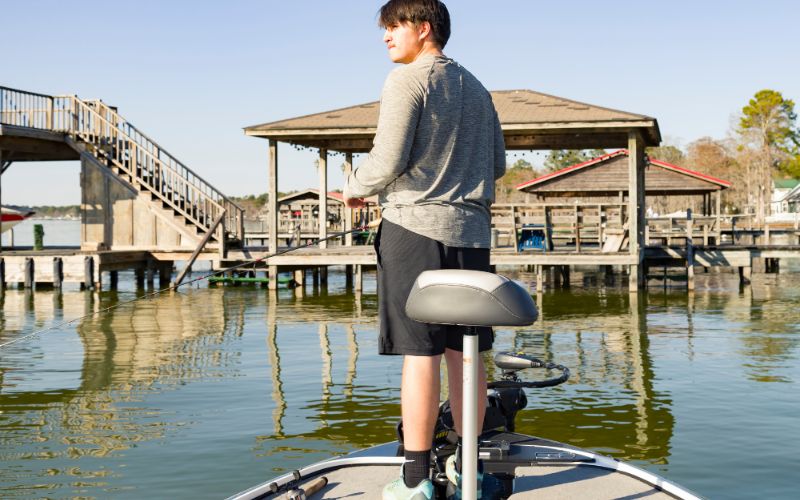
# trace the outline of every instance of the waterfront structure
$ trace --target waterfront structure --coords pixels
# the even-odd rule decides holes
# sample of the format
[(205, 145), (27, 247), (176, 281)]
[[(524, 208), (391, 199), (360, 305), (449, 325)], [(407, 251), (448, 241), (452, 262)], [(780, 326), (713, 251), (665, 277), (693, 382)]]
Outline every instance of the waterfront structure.
[[(278, 229), (277, 236), (278, 240), (287, 246), (296, 245), (300, 242), (307, 242), (316, 239), (319, 233), (319, 213), (320, 209), (319, 196), (319, 190), (311, 188), (286, 195), (278, 199)], [(330, 191), (327, 194), (327, 210), (326, 226), (329, 233), (343, 232), (345, 228), (345, 220), (348, 216), (356, 228), (374, 221), (380, 217), (380, 210), (377, 203), (377, 196), (367, 198), (363, 207), (355, 208), (345, 208), (342, 192)], [(246, 236), (248, 242), (266, 242), (269, 234), (264, 231), (253, 231), (248, 229)]]
[[(661, 135), (656, 119), (645, 115), (610, 109), (528, 90), (491, 91), (503, 132), (507, 150), (589, 149), (594, 148), (627, 148), (629, 152), (628, 203), (629, 213), (636, 215), (630, 218), (629, 232), (632, 236), (628, 251), (623, 254), (618, 252), (608, 263), (628, 266), (633, 290), (643, 283), (644, 274), (640, 272), (644, 257), (644, 193), (645, 147), (660, 145)], [(274, 254), (278, 247), (278, 216), (277, 199), (278, 175), (278, 144), (282, 142), (297, 147), (316, 149), (319, 153), (319, 192), (328, 192), (327, 164), (330, 151), (344, 153), (346, 176), (352, 170), (353, 154), (369, 152), (376, 131), (379, 112), (379, 102), (371, 102), (340, 109), (246, 127), (245, 135), (266, 139), (268, 143), (269, 169), (269, 251)], [(274, 260), (269, 269), (270, 277), (277, 276), (278, 265)], [(319, 239), (327, 238), (327, 227), (320, 223)], [(326, 220), (327, 214), (323, 205), (318, 220)], [(352, 228), (352, 221), (345, 220), (345, 228)], [(324, 249), (326, 245), (322, 242), (319, 246)]]
[[(146, 272), (150, 282), (155, 271), (168, 281), (174, 260), (192, 260), (205, 251), (217, 252), (216, 259), (224, 258), (228, 246), (241, 246), (244, 238), (243, 210), (119, 114), (117, 109), (98, 100), (85, 100), (73, 95), (53, 96), (0, 87), (0, 174), (16, 163), (31, 161), (62, 161), (76, 160), (81, 162), (81, 240), (79, 249), (60, 249), (49, 254), (6, 252), (0, 262), (0, 283), (23, 281), (27, 287), (38, 281), (59, 285), (64, 281), (78, 281), (89, 287), (100, 285), (102, 272), (135, 268), (143, 280)], [(0, 175), (0, 203), (2, 191)]]
[[(623, 149), (578, 164), (572, 165), (519, 184), (516, 189), (527, 194), (528, 202), (535, 198), (535, 203), (528, 205), (530, 212), (541, 214), (539, 221), (545, 230), (548, 246), (553, 249), (553, 233), (558, 233), (571, 244), (580, 244), (594, 243), (606, 253), (628, 241), (627, 228), (631, 225), (628, 207), (628, 151)], [(649, 157), (645, 168), (644, 183), (646, 214), (644, 243), (651, 244), (653, 239), (660, 238), (669, 246), (674, 236), (676, 219), (686, 219), (687, 211), (675, 216), (658, 216), (652, 209), (661, 198), (680, 196), (688, 198), (699, 198), (699, 202), (685, 208), (693, 212), (694, 229), (703, 235), (703, 244), (708, 245), (711, 240), (718, 244), (721, 239), (721, 192), (733, 185), (728, 181)], [(568, 223), (557, 228), (553, 227), (554, 219)], [(524, 218), (524, 205), (516, 207)], [(712, 205), (712, 194), (716, 200)]]
[[(197, 259), (210, 261), (216, 270), (256, 261), (248, 272), (266, 269), (270, 288), (276, 289), (278, 269), (293, 272), (293, 284), (303, 285), (310, 270), (315, 284), (326, 283), (327, 266), (346, 265), (347, 283), (359, 291), (363, 266), (375, 266), (375, 251), (368, 245), (353, 246), (352, 234), (345, 237), (343, 245), (328, 245), (330, 203), (317, 203), (317, 228), (306, 240), (319, 239), (318, 245), (276, 255), (280, 243), (277, 189), (279, 143), (319, 150), (319, 192), (331, 193), (326, 179), (329, 153), (344, 153), (346, 174), (352, 170), (353, 154), (369, 152), (376, 129), (380, 103), (376, 102), (245, 128), (246, 135), (267, 139), (269, 155), (269, 187), (267, 247), (247, 246), (242, 209), (102, 101), (40, 94), (0, 87), (0, 200), (2, 204), (2, 173), (14, 164), (30, 161), (81, 161), (81, 245), (75, 248), (0, 249), (0, 287), (16, 282), (30, 288), (39, 283), (60, 287), (63, 282), (77, 282), (87, 287), (100, 287), (105, 274), (115, 287), (118, 270), (135, 270), (138, 284), (152, 284), (157, 273), (163, 287), (170, 281), (174, 261), (185, 261), (188, 270)], [(619, 266), (628, 271), (630, 290), (636, 291), (646, 281), (646, 262), (667, 258), (683, 262), (689, 274), (693, 263), (705, 266), (737, 266), (746, 282), (757, 257), (769, 260), (768, 269), (778, 270), (778, 259), (800, 256), (800, 230), (796, 219), (794, 225), (753, 227), (732, 217), (725, 228), (718, 223), (715, 236), (702, 229), (697, 215), (671, 218), (668, 235), (659, 247), (646, 247), (656, 239), (646, 221), (647, 161), (643, 148), (658, 145), (661, 139), (657, 121), (651, 117), (581, 103), (528, 90), (492, 91), (508, 150), (619, 148), (628, 152), (614, 157), (616, 168), (627, 173), (627, 180), (616, 186), (616, 207), (600, 207), (594, 216), (580, 203), (572, 203), (570, 215), (553, 215), (551, 222), (572, 218), (569, 227), (575, 234), (566, 236), (572, 247), (544, 252), (521, 251), (516, 243), (492, 249), (492, 265), (536, 266), (540, 279), (548, 267), (557, 266), (563, 278), (572, 265)], [(495, 206), (494, 227), (506, 226), (508, 238), (515, 239), (522, 226), (540, 216), (523, 205)], [(341, 216), (345, 232), (359, 223), (358, 214), (345, 209)], [(363, 215), (372, 220), (376, 214), (369, 207)], [(601, 251), (590, 251), (593, 237)], [(594, 224), (600, 229), (594, 234), (587, 228)], [(183, 271), (174, 281), (179, 284), (185, 275)]]

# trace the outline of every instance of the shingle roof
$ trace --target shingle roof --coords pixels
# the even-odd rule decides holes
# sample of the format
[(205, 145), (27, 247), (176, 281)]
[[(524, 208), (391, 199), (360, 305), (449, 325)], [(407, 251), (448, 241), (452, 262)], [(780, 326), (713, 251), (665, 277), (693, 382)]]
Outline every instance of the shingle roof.
[[(528, 90), (491, 91), (493, 101), (502, 125), (583, 122), (634, 121), (638, 122), (656, 120), (651, 117), (602, 107)], [(376, 101), (349, 107), (256, 125), (244, 128), (248, 132), (276, 130), (335, 128), (370, 128), (374, 129), (377, 125), (380, 103)]]
[[(562, 131), (574, 135), (578, 132), (589, 135), (603, 127), (607, 129), (641, 129), (648, 145), (660, 143), (660, 134), (656, 119), (648, 116), (593, 105), (529, 90), (491, 91), (491, 93), (503, 130), (508, 135), (546, 132), (553, 135)], [(377, 126), (380, 102), (372, 102), (354, 106), (246, 127), (244, 132), (248, 135), (274, 138), (302, 144), (304, 138), (318, 140), (335, 139), (345, 137), (360, 139), (372, 139)], [(521, 147), (526, 144), (514, 144)]]

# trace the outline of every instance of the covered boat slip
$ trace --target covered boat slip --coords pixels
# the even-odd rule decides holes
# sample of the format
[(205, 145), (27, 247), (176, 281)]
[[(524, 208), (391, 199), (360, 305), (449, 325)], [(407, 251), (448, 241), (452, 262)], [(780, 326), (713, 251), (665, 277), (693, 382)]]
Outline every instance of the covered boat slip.
[[(646, 498), (650, 499), (697, 498), (694, 494), (660, 477), (618, 461), (556, 442), (515, 434), (505, 434), (500, 437), (517, 440), (510, 448), (507, 458), (500, 463), (487, 460), (484, 464), (487, 471), (513, 471), (514, 479), (507, 484), (508, 489), (504, 497), (511, 499), (581, 499), (592, 500)], [(327, 478), (328, 483), (322, 490), (310, 498), (329, 499), (354, 498), (380, 498), (383, 487), (396, 478), (403, 458), (396, 456), (397, 443), (389, 443), (310, 466), (300, 472), (302, 476), (295, 486), (302, 487), (323, 476)], [(268, 498), (285, 498), (286, 490), (270, 493), (270, 481), (231, 497), (237, 500)], [(278, 487), (292, 480), (292, 474), (287, 474), (274, 481)]]
[[(631, 275), (631, 289), (638, 289), (645, 276), (641, 269), (644, 258), (644, 197), (645, 147), (660, 145), (661, 136), (656, 118), (605, 108), (528, 90), (491, 91), (503, 132), (507, 150), (589, 149), (594, 148), (627, 149), (625, 203), (629, 216), (627, 231), (631, 235), (627, 248), (618, 252), (608, 264), (621, 264), (629, 267)], [(282, 142), (298, 147), (317, 149), (319, 153), (319, 192), (329, 192), (327, 172), (329, 151), (340, 152), (345, 154), (344, 172), (348, 175), (353, 169), (353, 153), (366, 153), (371, 149), (379, 114), (379, 102), (372, 102), (346, 108), (247, 127), (244, 134), (268, 139), (269, 175), (269, 254), (278, 251), (278, 144)], [(322, 203), (319, 212), (319, 221), (327, 220), (327, 206)], [(320, 241), (328, 236), (326, 224), (319, 224)], [(275, 262), (269, 268), (270, 277), (277, 276), (279, 263)], [(347, 219), (344, 228), (351, 228), (354, 221)], [(323, 250), (327, 246), (323, 241), (320, 246)], [(557, 264), (570, 265), (563, 260)]]

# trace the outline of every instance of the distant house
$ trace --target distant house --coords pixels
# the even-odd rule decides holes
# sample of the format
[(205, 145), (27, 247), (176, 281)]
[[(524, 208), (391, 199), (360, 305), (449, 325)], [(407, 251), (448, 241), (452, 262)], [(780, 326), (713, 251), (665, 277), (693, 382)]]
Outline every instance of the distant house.
[(800, 199), (800, 179), (777, 179), (773, 181), (773, 187), (771, 205), (771, 213), (776, 214), (797, 212), (797, 206)]

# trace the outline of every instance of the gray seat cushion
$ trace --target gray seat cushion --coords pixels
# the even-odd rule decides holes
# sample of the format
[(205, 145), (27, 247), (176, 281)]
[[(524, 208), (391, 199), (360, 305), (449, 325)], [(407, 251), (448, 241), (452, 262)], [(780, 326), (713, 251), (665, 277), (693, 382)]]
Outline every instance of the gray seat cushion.
[(532, 324), (537, 318), (538, 314), (535, 304), (528, 292), (519, 285), (505, 277), (488, 272), (465, 270), (436, 270), (420, 273), (409, 295), (406, 305), (406, 315), (417, 321), (427, 323), (474, 326), (523, 326)]

